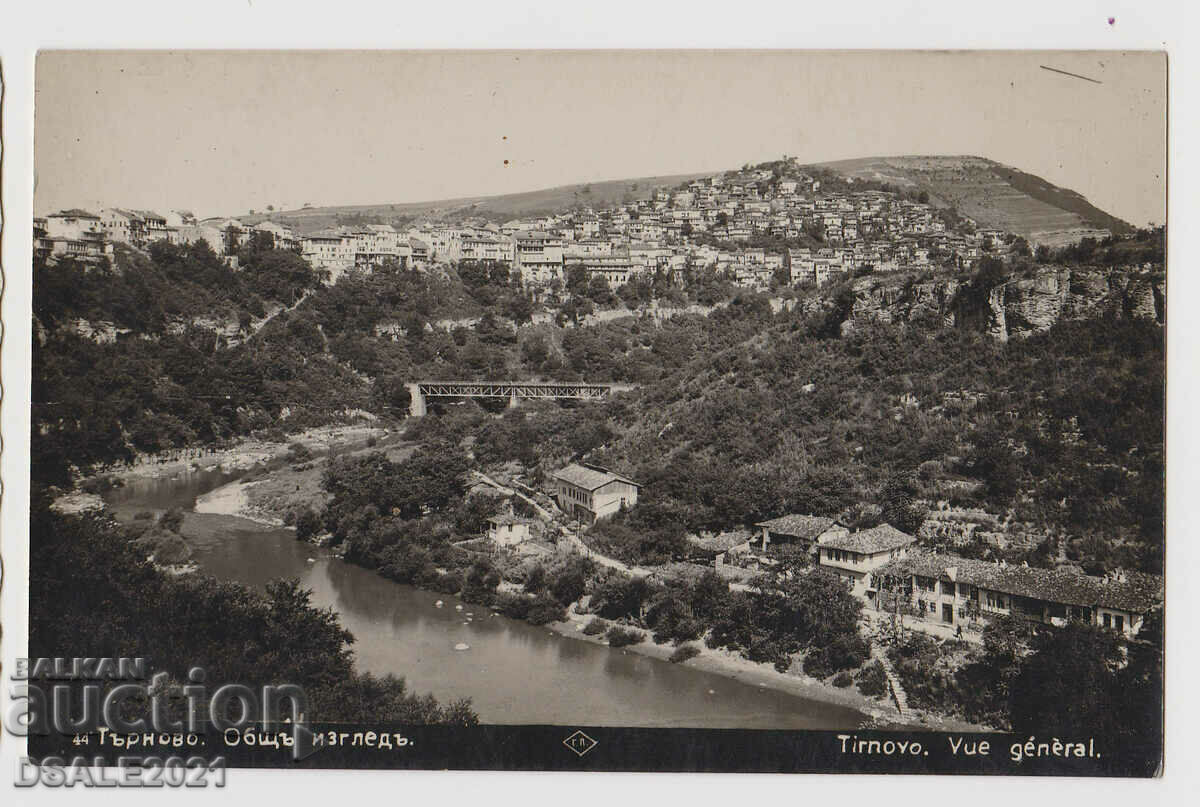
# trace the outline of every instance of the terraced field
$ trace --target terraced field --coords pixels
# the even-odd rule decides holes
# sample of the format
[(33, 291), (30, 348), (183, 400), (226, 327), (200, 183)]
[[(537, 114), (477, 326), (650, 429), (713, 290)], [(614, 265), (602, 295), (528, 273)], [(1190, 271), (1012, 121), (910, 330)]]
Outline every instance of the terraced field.
[(984, 227), (995, 227), (1020, 234), (1032, 242), (1056, 246), (1076, 241), (1085, 236), (1104, 237), (1110, 233), (1121, 234), (1132, 232), (1131, 225), (1096, 208), (1075, 191), (1058, 187), (1038, 177), (987, 159), (970, 156), (948, 156), (924, 157), (912, 156), (856, 159), (827, 163), (823, 166), (848, 176), (877, 180), (916, 190), (926, 190), (935, 204), (952, 206)]

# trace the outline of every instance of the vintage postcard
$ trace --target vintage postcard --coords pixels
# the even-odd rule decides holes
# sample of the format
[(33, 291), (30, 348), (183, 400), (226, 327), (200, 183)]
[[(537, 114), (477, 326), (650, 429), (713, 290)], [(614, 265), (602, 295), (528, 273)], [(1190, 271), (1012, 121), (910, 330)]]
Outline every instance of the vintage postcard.
[(79, 757), (171, 780), (216, 783), (237, 768), (323, 768), (1158, 776), (1163, 762), (1165, 496), (1167, 55), (1148, 51), (41, 51), (36, 60), (31, 322), (31, 341), (28, 650), (5, 675), (26, 687), (24, 784), (81, 775)]

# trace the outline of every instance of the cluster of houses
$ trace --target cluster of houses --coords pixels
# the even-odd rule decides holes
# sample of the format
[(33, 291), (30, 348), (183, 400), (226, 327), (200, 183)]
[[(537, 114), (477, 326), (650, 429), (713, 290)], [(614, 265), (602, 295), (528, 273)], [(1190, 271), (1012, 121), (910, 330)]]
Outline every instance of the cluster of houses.
[[(766, 169), (712, 176), (675, 189), (657, 191), (653, 197), (598, 210), (591, 209), (475, 227), (429, 227), (426, 231), (437, 260), (493, 260), (509, 262), (526, 286), (535, 288), (562, 281), (574, 266), (616, 288), (641, 273), (692, 266), (714, 268), (745, 288), (765, 288), (784, 273), (794, 285), (821, 285), (866, 266), (881, 272), (932, 266), (936, 261), (967, 269), (988, 250), (1003, 248), (1013, 237), (999, 230), (975, 230), (974, 223), (964, 219), (970, 231), (954, 232), (932, 206), (876, 190), (821, 193), (820, 182), (795, 169), (789, 175)], [(820, 234), (824, 248), (755, 248), (746, 243), (761, 235), (776, 239), (781, 246), (806, 234)]]
[[(876, 609), (900, 608), (923, 617), (920, 622), (955, 629), (979, 624), (983, 619), (1008, 614), (1043, 624), (1061, 626), (1073, 620), (1108, 628), (1131, 638), (1139, 632), (1147, 614), (1163, 602), (1163, 580), (1159, 576), (1133, 572), (1113, 572), (1102, 578), (1060, 569), (1048, 569), (967, 558), (918, 546), (916, 538), (886, 523), (867, 529), (853, 530), (835, 518), (794, 514), (757, 523), (754, 533), (732, 533), (715, 537), (719, 544), (707, 545), (718, 567), (733, 559), (753, 554), (764, 560), (792, 551), (807, 554), (816, 565), (843, 579), (851, 593)], [(595, 464), (573, 463), (550, 475), (550, 488), (557, 505), (567, 517), (588, 526), (637, 503), (639, 483)], [(531, 520), (503, 514), (490, 520), (488, 536), (499, 545), (511, 546), (530, 539)]]
[[(652, 197), (596, 209), (589, 208), (497, 224), (479, 219), (456, 224), (425, 222), (401, 229), (382, 223), (342, 226), (301, 235), (271, 220), (248, 224), (233, 218), (198, 219), (184, 210), (160, 215), (151, 211), (107, 207), (96, 214), (75, 209), (35, 220), (35, 250), (48, 259), (68, 256), (98, 261), (111, 254), (113, 242), (144, 248), (158, 240), (184, 244), (204, 240), (235, 268), (238, 249), (260, 233), (278, 248), (297, 250), (332, 283), (352, 268), (369, 271), (387, 264), (422, 270), (433, 264), (469, 261), (507, 263), (531, 291), (564, 284), (569, 272), (578, 268), (614, 289), (642, 274), (693, 267), (711, 267), (747, 288), (764, 288), (783, 276), (798, 285), (822, 285), (866, 266), (882, 272), (942, 263), (967, 268), (987, 250), (1001, 248), (1013, 237), (999, 230), (977, 230), (969, 219), (961, 232), (948, 227), (945, 218), (931, 206), (881, 190), (826, 191), (793, 160), (780, 167), (727, 172), (655, 192)], [(824, 245), (818, 248), (787, 248), (801, 241), (804, 233), (817, 236)], [(767, 249), (749, 246), (756, 237), (772, 238), (777, 245)]]
[(164, 215), (153, 211), (112, 207), (93, 212), (80, 209), (65, 210), (33, 219), (33, 243), (35, 257), (50, 261), (62, 258), (73, 258), (88, 263), (97, 263), (113, 254), (114, 244), (120, 243), (143, 250), (155, 243), (187, 244), (206, 240), (217, 255), (227, 257), (236, 267), (236, 251), (258, 233), (270, 238), (272, 246), (290, 250), (299, 243), (288, 229), (268, 221), (251, 226), (245, 225), (235, 219), (212, 219), (198, 220), (190, 211), (172, 210)]
[(990, 616), (1011, 615), (1059, 627), (1071, 619), (1102, 626), (1132, 637), (1138, 633), (1147, 613), (1163, 602), (1163, 580), (1159, 576), (1133, 572), (1115, 572), (1101, 578), (1058, 569), (1047, 569), (960, 557), (954, 554), (934, 552), (916, 545), (916, 538), (886, 524), (854, 532), (835, 519), (804, 515), (789, 515), (756, 524), (763, 553), (785, 544), (810, 554), (817, 564), (844, 579), (853, 593), (876, 607), (895, 607), (902, 604), (931, 622), (957, 628)]

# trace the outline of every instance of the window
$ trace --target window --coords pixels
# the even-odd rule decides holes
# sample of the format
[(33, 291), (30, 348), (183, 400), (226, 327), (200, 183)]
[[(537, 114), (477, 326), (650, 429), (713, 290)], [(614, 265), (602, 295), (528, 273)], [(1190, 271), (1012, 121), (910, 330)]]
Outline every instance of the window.
[(1124, 619), (1123, 615), (1114, 615), (1115, 627), (1119, 632), (1124, 632)]
[(941, 585), (942, 589), (942, 593), (953, 596), (956, 594), (956, 587), (954, 582), (942, 581)]
[(1111, 615), (1105, 612), (1102, 616), (1102, 623), (1105, 628), (1111, 628), (1112, 624)]

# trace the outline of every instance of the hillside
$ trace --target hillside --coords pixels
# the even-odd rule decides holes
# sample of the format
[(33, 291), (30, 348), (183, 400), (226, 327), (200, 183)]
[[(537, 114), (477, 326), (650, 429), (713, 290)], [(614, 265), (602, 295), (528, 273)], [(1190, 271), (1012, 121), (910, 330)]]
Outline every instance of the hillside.
[(1041, 178), (991, 160), (972, 156), (905, 156), (862, 158), (825, 163), (821, 166), (848, 177), (884, 182), (915, 191), (927, 191), (933, 203), (954, 208), (961, 214), (973, 218), (980, 226), (1001, 229), (1022, 235), (1031, 242), (1058, 247), (1087, 236), (1102, 237), (1109, 233), (1124, 235), (1133, 232), (1134, 226), (1097, 208), (1077, 192), (1056, 186)]
[[(1022, 235), (1032, 243), (1058, 247), (1087, 238), (1131, 234), (1134, 226), (1097, 208), (1079, 193), (1055, 185), (1037, 176), (985, 158), (970, 156), (903, 156), (858, 158), (824, 163), (817, 165), (849, 179), (877, 181), (916, 193), (926, 191), (933, 203), (974, 219), (981, 227), (1001, 229)], [(472, 215), (500, 222), (514, 218), (562, 212), (578, 205), (602, 209), (635, 199), (644, 199), (655, 191), (718, 173), (703, 173), (642, 177), (570, 185), (506, 195), (465, 197), (422, 202), (311, 207), (240, 217), (249, 225), (268, 218), (304, 234), (340, 224), (362, 222), (402, 223), (419, 218), (458, 219)]]
[(482, 196), (410, 203), (314, 207), (263, 215), (239, 217), (250, 225), (268, 218), (291, 227), (302, 233), (312, 232), (336, 224), (339, 218), (376, 217), (389, 221), (396, 218), (445, 217), (472, 215), (502, 221), (521, 216), (562, 212), (579, 203), (597, 209), (619, 204), (624, 200), (646, 198), (657, 189), (670, 187), (719, 172), (657, 176), (574, 184), (526, 192), (493, 196)]

